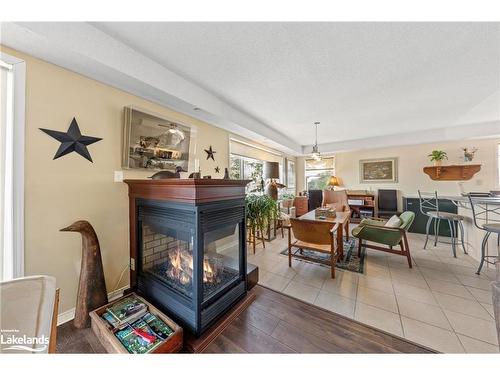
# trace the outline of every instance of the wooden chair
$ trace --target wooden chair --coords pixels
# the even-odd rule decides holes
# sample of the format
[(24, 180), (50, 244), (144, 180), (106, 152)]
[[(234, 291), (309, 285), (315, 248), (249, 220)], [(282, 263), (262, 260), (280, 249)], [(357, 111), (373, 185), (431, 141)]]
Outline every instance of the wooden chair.
[[(311, 258), (302, 255), (302, 250), (306, 249), (324, 253), (330, 254), (330, 261), (313, 260), (331, 266), (331, 277), (335, 279), (335, 268), (338, 256), (335, 246), (335, 241), (336, 235), (334, 234), (338, 228), (338, 223), (322, 222), (300, 219), (290, 218), (290, 223), (291, 231), (288, 231), (288, 249), (289, 267), (291, 267), (292, 261), (292, 247), (296, 247), (300, 249), (300, 255), (294, 253), (294, 257), (302, 259), (311, 260)], [(291, 235), (292, 230), (295, 240), (292, 244)]]
[(349, 208), (347, 192), (344, 190), (337, 191), (329, 190), (324, 190), (323, 193), (322, 207), (326, 207), (329, 206), (334, 208), (338, 211), (349, 211)]
[(349, 226), (351, 219), (351, 211), (348, 202), (348, 196), (346, 190), (332, 191), (334, 190), (324, 190), (323, 193), (322, 207), (329, 207), (333, 208), (338, 212), (349, 212), (349, 218), (347, 222), (344, 227), (345, 233), (346, 238), (349, 239)]

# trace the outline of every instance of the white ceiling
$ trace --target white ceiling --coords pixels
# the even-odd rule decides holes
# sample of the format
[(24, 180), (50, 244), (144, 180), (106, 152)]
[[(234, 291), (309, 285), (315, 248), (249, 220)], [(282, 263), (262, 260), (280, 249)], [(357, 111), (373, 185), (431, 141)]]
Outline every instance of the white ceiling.
[[(87, 24), (19, 23), (3, 29), (2, 43), (123, 88), (159, 102), (172, 105), (160, 92), (182, 99), (183, 111), (188, 113), (193, 104), (202, 108), (207, 117), (221, 126), (232, 126), (245, 136), (259, 140), (266, 138), (294, 152), (314, 142), (313, 121), (320, 121), (319, 140), (322, 152), (356, 148), (356, 140), (367, 147), (382, 147), (386, 136), (399, 134), (409, 142), (439, 141), (440, 133), (450, 137), (449, 127), (460, 129), (460, 136), (467, 136), (467, 128), (488, 129), (489, 135), (500, 134), (500, 23), (130, 23), (104, 23)], [(424, 136), (429, 129), (435, 129), (432, 139)]]
[[(500, 81), (500, 37), (498, 24), (462, 23), (98, 23), (97, 27), (175, 72), (214, 93), (229, 103), (304, 145), (313, 143), (312, 122), (321, 120), (320, 143), (348, 140), (458, 125), (462, 117), (487, 98), (498, 93)], [(500, 120), (498, 101), (478, 115), (482, 121)]]

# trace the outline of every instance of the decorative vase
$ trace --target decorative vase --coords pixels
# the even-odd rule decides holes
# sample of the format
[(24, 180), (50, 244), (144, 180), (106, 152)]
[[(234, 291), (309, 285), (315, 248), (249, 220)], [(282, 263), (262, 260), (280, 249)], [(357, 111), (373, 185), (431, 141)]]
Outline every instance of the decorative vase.
[(442, 160), (434, 160), (434, 166), (436, 167), (440, 167), (442, 164)]

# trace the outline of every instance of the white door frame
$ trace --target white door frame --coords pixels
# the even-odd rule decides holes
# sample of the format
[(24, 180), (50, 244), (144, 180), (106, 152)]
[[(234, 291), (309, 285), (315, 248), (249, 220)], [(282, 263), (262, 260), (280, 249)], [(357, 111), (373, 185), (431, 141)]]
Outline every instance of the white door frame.
[(25, 140), (25, 106), (26, 84), (26, 65), (25, 61), (0, 51), (0, 60), (12, 66), (13, 74), (14, 105), (13, 112), (13, 202), (13, 278), (24, 277), (24, 162)]

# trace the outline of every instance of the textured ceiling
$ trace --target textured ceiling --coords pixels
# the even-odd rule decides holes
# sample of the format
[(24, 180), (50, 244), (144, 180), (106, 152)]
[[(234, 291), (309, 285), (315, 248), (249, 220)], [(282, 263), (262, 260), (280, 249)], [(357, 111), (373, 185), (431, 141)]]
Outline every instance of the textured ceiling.
[(96, 27), (178, 74), (210, 91), (231, 105), (284, 134), (299, 144), (310, 144), (314, 142), (313, 121), (320, 121), (319, 143), (333, 142), (460, 125), (467, 121), (496, 121), (500, 120), (498, 98), (500, 79), (500, 28), (498, 23), (128, 23), (92, 23)]

